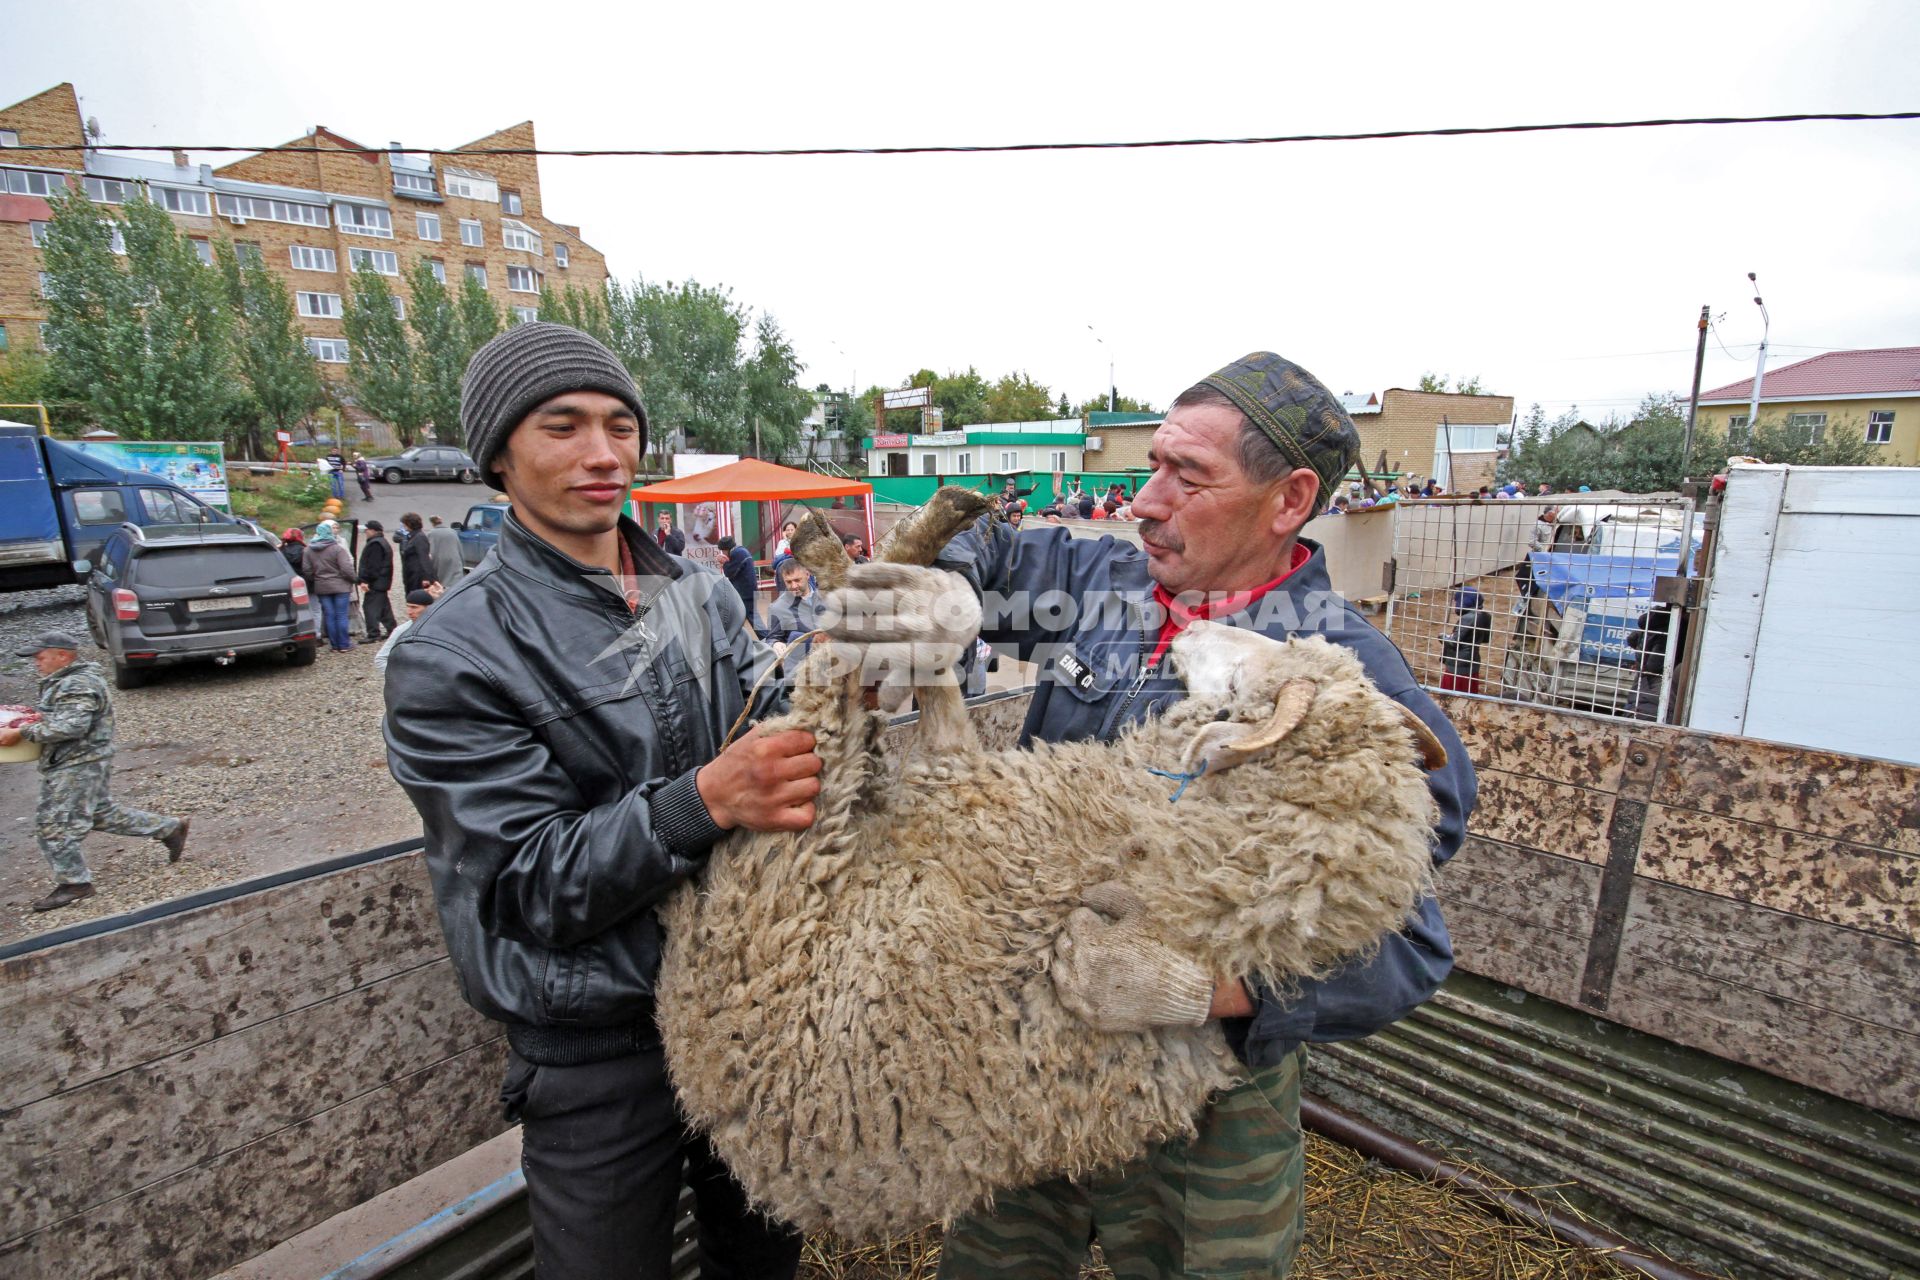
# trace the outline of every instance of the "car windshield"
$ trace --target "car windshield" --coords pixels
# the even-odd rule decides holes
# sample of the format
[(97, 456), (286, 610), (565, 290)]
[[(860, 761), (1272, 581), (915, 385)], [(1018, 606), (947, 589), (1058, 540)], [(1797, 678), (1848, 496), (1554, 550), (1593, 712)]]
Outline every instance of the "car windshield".
[(286, 560), (277, 552), (264, 546), (242, 545), (238, 546), (186, 546), (178, 548), (149, 548), (137, 558), (132, 577), (141, 586), (183, 588), (256, 582), (288, 573)]

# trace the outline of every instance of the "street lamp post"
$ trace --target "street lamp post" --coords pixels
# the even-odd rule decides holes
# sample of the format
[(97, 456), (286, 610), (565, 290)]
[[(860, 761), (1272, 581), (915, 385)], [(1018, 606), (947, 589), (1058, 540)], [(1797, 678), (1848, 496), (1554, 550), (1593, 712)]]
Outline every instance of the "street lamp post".
[(1109, 355), (1109, 412), (1117, 411), (1113, 354), (1111, 349), (1089, 323), (1087, 327), (1096, 340)]
[(1770, 326), (1770, 317), (1762, 299), (1757, 293), (1757, 274), (1749, 271), (1748, 276), (1756, 291), (1753, 301), (1761, 310), (1763, 317), (1763, 337), (1756, 359), (1756, 371), (1754, 375), (1747, 428), (1749, 443), (1753, 439), (1757, 429), (1758, 411), (1761, 395)]

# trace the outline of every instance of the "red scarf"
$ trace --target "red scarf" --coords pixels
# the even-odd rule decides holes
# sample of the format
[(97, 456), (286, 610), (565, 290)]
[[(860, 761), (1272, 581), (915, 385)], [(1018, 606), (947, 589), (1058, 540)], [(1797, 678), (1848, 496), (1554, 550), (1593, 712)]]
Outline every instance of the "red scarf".
[(1287, 571), (1270, 581), (1257, 587), (1205, 601), (1191, 608), (1179, 602), (1156, 582), (1154, 589), (1154, 599), (1165, 611), (1165, 618), (1148, 665), (1149, 671), (1157, 667), (1171, 641), (1192, 620), (1231, 616), (1244, 610), (1254, 602), (1283, 583), (1310, 560), (1312, 552), (1304, 545), (1296, 541), (1293, 548), (1291, 563)]

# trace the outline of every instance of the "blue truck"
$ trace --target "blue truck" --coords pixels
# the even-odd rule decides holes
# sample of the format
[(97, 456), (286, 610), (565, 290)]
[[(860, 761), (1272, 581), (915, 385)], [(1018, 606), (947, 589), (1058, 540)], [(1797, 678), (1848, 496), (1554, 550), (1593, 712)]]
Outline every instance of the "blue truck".
[(84, 581), (106, 539), (127, 522), (143, 525), (236, 522), (181, 488), (156, 476), (120, 469), (72, 445), (44, 435), (36, 426), (0, 421), (0, 592), (50, 587)]

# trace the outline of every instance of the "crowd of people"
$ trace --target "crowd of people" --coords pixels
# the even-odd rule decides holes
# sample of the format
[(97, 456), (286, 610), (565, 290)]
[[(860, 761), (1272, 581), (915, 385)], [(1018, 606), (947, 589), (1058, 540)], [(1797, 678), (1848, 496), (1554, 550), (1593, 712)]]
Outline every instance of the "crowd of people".
[[(1412, 477), (1404, 485), (1397, 479), (1379, 487), (1371, 483), (1351, 483), (1345, 493), (1337, 495), (1321, 514), (1331, 516), (1345, 515), (1353, 512), (1415, 500), (1448, 499), (1484, 502), (1548, 496), (1556, 491), (1544, 482), (1538, 484), (1534, 495), (1528, 495), (1522, 485), (1512, 481), (1496, 486), (1484, 484), (1475, 489), (1456, 493), (1447, 491), (1434, 477), (1428, 477), (1422, 484), (1417, 477)], [(1576, 490), (1581, 493), (1591, 492), (1590, 486), (1582, 484)]]
[[(310, 538), (298, 527), (288, 527), (280, 536), (280, 551), (291, 568), (305, 579), (317, 610), (320, 634), (331, 652), (346, 652), (355, 646), (352, 606), (357, 599), (361, 604), (359, 641), (390, 642), (407, 624), (397, 621), (392, 600), (396, 560), (410, 620), (466, 574), (458, 534), (436, 515), (425, 521), (418, 513), (407, 512), (391, 541), (381, 521), (371, 520), (361, 526), (362, 539), (357, 560), (342, 536), (340, 524), (330, 517), (319, 522)], [(384, 670), (385, 647), (375, 661)]]

